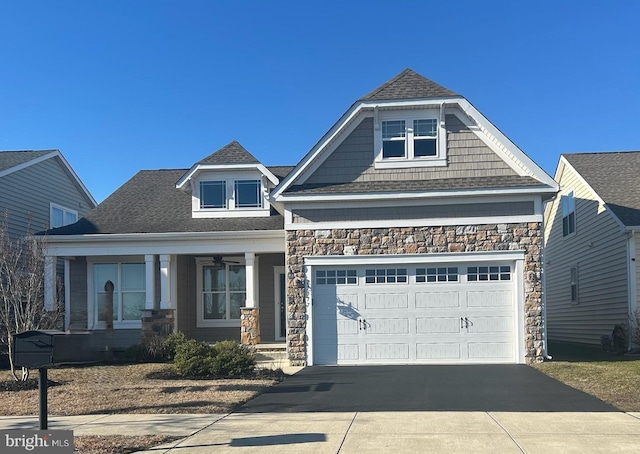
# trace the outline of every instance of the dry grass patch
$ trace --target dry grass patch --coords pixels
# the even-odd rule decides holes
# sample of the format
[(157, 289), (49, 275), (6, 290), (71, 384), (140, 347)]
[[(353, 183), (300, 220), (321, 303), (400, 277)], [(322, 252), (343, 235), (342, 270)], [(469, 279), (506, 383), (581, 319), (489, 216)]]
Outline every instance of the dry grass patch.
[[(50, 415), (68, 415), (130, 413), (227, 413), (280, 381), (276, 378), (222, 379), (192, 380), (175, 378), (171, 365), (149, 363), (129, 365), (102, 365), (87, 367), (66, 367), (48, 369), (48, 379), (59, 384), (48, 389), (48, 407)], [(33, 389), (21, 391), (0, 391), (0, 416), (38, 415), (38, 391)], [(0, 371), (0, 381), (12, 379), (8, 371)]]
[(592, 395), (624, 411), (631, 411), (636, 412), (640, 411), (640, 369), (640, 360), (633, 361), (607, 361), (583, 362), (553, 361), (535, 365), (534, 367), (544, 373), (570, 386)]
[(79, 436), (74, 438), (74, 452), (85, 454), (126, 454), (149, 449), (178, 439), (178, 437), (173, 437), (162, 435), (148, 435), (146, 436)]

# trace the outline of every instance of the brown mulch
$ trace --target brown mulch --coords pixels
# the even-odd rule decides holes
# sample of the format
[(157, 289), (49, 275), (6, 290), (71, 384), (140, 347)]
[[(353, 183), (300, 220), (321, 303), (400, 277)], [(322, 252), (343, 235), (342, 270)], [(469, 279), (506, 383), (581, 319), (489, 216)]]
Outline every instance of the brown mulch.
[[(73, 415), (131, 413), (223, 413), (231, 411), (281, 380), (283, 376), (265, 374), (254, 378), (196, 380), (177, 377), (169, 364), (148, 363), (128, 365), (96, 365), (88, 367), (70, 367), (52, 368), (48, 370), (48, 379), (59, 384), (48, 389), (48, 407), (50, 415)], [(0, 416), (38, 415), (38, 393), (35, 389), (10, 391), (0, 391)], [(0, 371), (0, 384), (14, 381), (8, 371)]]

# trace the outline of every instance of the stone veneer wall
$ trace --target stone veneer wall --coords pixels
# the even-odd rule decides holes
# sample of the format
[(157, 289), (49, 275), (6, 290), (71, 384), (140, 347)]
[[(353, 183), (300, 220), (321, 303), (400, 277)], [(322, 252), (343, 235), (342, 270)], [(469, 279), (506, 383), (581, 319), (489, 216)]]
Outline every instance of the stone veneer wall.
[(542, 361), (541, 254), (541, 223), (517, 223), (512, 224), (493, 224), (472, 226), (418, 227), (366, 229), (298, 230), (287, 232), (286, 262), (287, 266), (288, 318), (288, 352), (291, 365), (306, 365), (306, 318), (304, 256), (344, 255), (346, 247), (350, 255), (426, 254), (431, 253), (525, 250), (524, 277), (525, 305), (524, 309), (525, 357), (528, 364)]

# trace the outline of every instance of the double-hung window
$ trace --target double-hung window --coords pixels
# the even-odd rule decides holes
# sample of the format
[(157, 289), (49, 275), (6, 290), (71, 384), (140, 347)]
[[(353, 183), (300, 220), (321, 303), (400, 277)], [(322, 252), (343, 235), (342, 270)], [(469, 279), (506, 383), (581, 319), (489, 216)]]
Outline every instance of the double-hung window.
[(428, 109), (404, 113), (390, 113), (380, 112), (378, 119), (379, 123), (376, 129), (376, 159), (375, 164), (381, 168), (396, 168), (422, 166), (446, 166), (446, 143), (440, 131), (440, 112)]
[(217, 326), (239, 324), (241, 313), (240, 309), (246, 304), (246, 273), (244, 264), (227, 262), (215, 263), (200, 261), (198, 265), (198, 300), (199, 326)]
[(145, 286), (145, 263), (93, 263), (93, 280), (95, 308), (94, 307), (95, 321), (99, 325), (107, 325), (111, 320), (114, 324), (121, 323), (141, 322), (141, 312), (145, 306), (146, 291)]
[(575, 202), (573, 190), (567, 194), (561, 197), (562, 220), (563, 226), (563, 236), (568, 236), (576, 231), (575, 208)]

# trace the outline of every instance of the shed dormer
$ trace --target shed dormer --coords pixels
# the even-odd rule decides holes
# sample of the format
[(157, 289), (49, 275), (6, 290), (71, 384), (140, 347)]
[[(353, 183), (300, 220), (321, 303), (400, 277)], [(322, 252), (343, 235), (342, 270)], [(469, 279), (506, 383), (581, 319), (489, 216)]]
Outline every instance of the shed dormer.
[(192, 218), (199, 218), (260, 217), (270, 215), (269, 193), (279, 182), (278, 178), (263, 165), (241, 145), (237, 141), (233, 141), (219, 150), (200, 161), (193, 166), (180, 179), (176, 184), (177, 188), (191, 193), (192, 207)]

